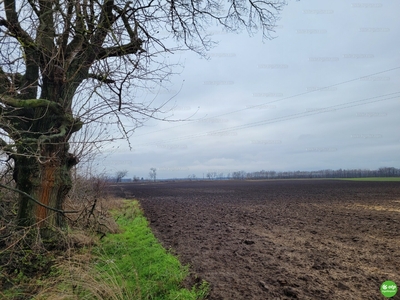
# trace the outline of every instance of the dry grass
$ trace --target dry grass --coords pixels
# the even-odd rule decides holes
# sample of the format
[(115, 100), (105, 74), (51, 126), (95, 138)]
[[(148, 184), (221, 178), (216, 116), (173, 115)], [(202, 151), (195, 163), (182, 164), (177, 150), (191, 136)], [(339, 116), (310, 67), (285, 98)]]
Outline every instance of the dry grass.
[(80, 212), (67, 215), (68, 231), (53, 228), (59, 237), (61, 248), (54, 251), (49, 251), (43, 248), (39, 232), (39, 228), (35, 225), (28, 228), (19, 229), (15, 227), (13, 220), (15, 219), (17, 198), (15, 194), (7, 190), (0, 190), (1, 201), (0, 210), (0, 257), (0, 299), (123, 299), (127, 299), (127, 292), (114, 280), (112, 267), (109, 274), (96, 274), (90, 252), (92, 246), (96, 245), (101, 237), (108, 233), (116, 233), (120, 230), (109, 210), (117, 209), (123, 205), (122, 200), (110, 197), (106, 193), (106, 181), (101, 178), (78, 178), (64, 206), (64, 210), (75, 210)]
[[(65, 210), (77, 210), (81, 212), (68, 215), (70, 230), (68, 234), (69, 247), (62, 256), (57, 258), (53, 267), (57, 271), (55, 275), (45, 279), (43, 283), (43, 289), (39, 291), (33, 299), (37, 300), (96, 299), (102, 300), (105, 299), (117, 300), (124, 299), (140, 299), (140, 292), (131, 291), (127, 290), (123, 283), (117, 281), (115, 274), (118, 272), (111, 263), (106, 273), (100, 273), (96, 269), (96, 263), (103, 259), (92, 255), (92, 247), (98, 245), (99, 239), (108, 233), (115, 233), (119, 232), (119, 228), (112, 216), (110, 211), (121, 209), (124, 204), (122, 199), (115, 198), (108, 196), (103, 190), (89, 189), (84, 193), (80, 192), (72, 195), (68, 198), (65, 204)], [(92, 182), (86, 182), (85, 187), (93, 187)]]
[(91, 255), (89, 250), (84, 253), (75, 252), (66, 257), (60, 257), (54, 267), (59, 271), (59, 275), (45, 280), (44, 287), (34, 298), (36, 300), (46, 300), (50, 299), (54, 300), (77, 299), (97, 299), (101, 300), (106, 299), (118, 300), (127, 299), (139, 299), (135, 293), (127, 290), (123, 283), (117, 281), (114, 275), (118, 270), (113, 269), (112, 264), (106, 273), (99, 274), (95, 268), (95, 259), (99, 259)]

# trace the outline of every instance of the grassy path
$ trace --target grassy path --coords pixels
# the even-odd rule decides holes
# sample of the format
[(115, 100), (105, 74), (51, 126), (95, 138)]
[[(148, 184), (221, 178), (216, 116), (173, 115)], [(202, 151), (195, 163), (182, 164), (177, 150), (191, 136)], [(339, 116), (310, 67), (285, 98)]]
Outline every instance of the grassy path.
[(115, 280), (125, 287), (126, 291), (130, 291), (130, 299), (161, 299), (165, 300), (170, 299), (203, 299), (207, 292), (207, 284), (205, 283), (198, 287), (194, 287), (190, 290), (183, 288), (181, 284), (188, 274), (188, 266), (182, 266), (177, 258), (167, 251), (156, 239), (148, 226), (148, 222), (142, 213), (137, 201), (128, 201), (122, 211), (116, 212), (116, 220), (123, 232), (119, 234), (112, 234), (105, 237), (99, 249), (99, 253), (102, 258), (97, 267), (100, 274), (107, 273), (111, 271), (115, 273)]

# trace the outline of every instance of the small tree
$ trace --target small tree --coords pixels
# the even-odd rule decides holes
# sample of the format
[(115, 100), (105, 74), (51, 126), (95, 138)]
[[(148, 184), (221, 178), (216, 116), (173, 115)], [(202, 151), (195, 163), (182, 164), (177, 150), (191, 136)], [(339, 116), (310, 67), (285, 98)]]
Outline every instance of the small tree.
[(156, 179), (156, 174), (157, 176), (156, 172), (156, 168), (151, 168), (150, 170), (150, 174), (149, 172), (150, 179), (153, 179), (155, 183)]
[(213, 180), (211, 179), (216, 179), (218, 176), (217, 172), (208, 172), (206, 175), (208, 179)]
[(195, 174), (189, 174), (188, 177), (189, 180), (195, 180), (197, 178)]
[(122, 178), (126, 176), (128, 172), (127, 170), (122, 170), (124, 171), (120, 171), (116, 172), (116, 181), (117, 183), (122, 181)]

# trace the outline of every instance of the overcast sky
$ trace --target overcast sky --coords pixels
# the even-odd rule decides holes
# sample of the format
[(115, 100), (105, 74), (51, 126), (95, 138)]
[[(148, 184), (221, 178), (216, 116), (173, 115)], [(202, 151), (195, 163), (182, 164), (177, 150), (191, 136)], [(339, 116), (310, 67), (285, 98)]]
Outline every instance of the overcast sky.
[(160, 92), (160, 100), (170, 98), (180, 90), (171, 103), (173, 118), (186, 118), (191, 116), (191, 121), (172, 123), (149, 121), (132, 136), (132, 152), (126, 143), (112, 145), (119, 150), (105, 153), (107, 158), (98, 160), (99, 168), (112, 176), (118, 170), (128, 170), (128, 177), (138, 176), (148, 178), (151, 167), (157, 168), (157, 178), (184, 178), (191, 174), (201, 178), (209, 172), (230, 173), (240, 170), (251, 171), (267, 170), (284, 171), (357, 168), (366, 169), (376, 169), (384, 166), (400, 168), (400, 23), (398, 19), (400, 1), (337, 1), (306, 0), (290, 1), (283, 11), (273, 40), (262, 41), (261, 33), (250, 38), (246, 32), (239, 34), (226, 34), (215, 29), (214, 38), (220, 44), (209, 52), (210, 60), (206, 60), (193, 53), (178, 54), (176, 59), (184, 62), (185, 68), (179, 74), (172, 77), (170, 89)]

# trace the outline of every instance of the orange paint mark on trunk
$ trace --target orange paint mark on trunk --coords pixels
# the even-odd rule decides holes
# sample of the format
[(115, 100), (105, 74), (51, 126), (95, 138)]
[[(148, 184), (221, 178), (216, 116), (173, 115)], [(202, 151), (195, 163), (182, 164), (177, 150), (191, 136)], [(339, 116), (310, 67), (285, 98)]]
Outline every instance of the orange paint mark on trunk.
[[(44, 204), (44, 205), (49, 206), (51, 197), (53, 192), (55, 180), (55, 176), (54, 176), (56, 168), (55, 166), (49, 165), (44, 167), (44, 172), (43, 170), (41, 181), (41, 185), (39, 191), (39, 197), (38, 201), (39, 201)], [(48, 209), (42, 206), (38, 205), (37, 204), (36, 216), (37, 222), (40, 222), (46, 219), (48, 213)]]

